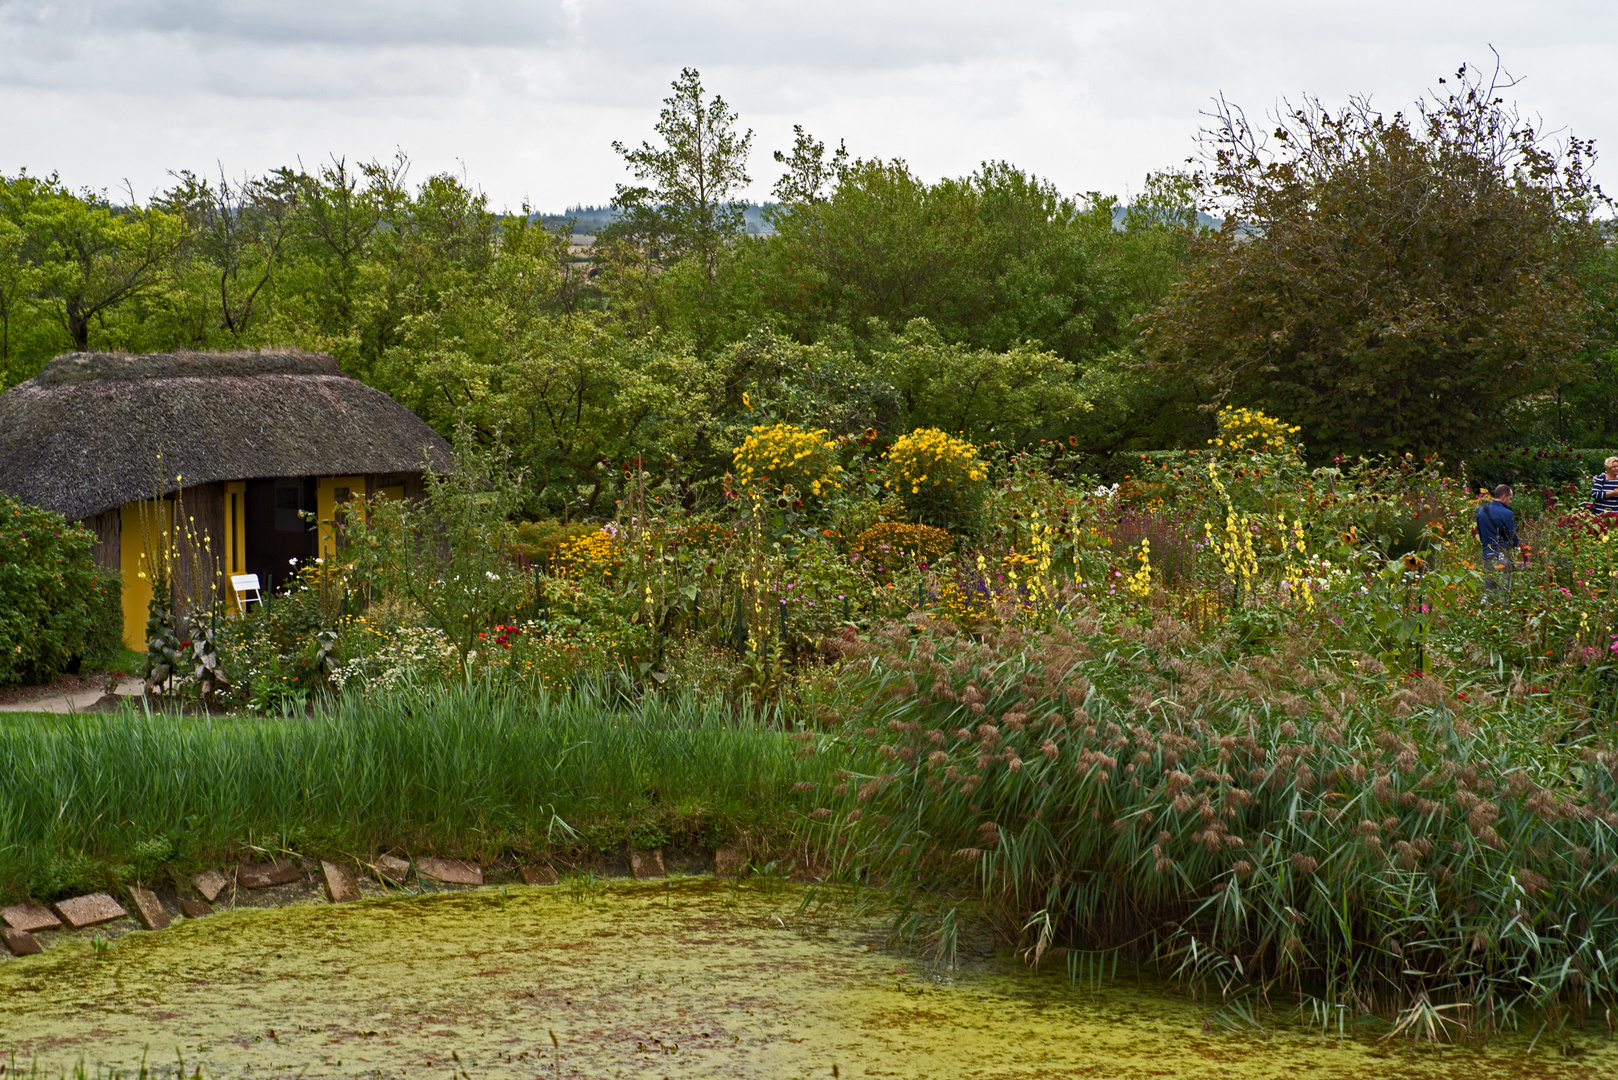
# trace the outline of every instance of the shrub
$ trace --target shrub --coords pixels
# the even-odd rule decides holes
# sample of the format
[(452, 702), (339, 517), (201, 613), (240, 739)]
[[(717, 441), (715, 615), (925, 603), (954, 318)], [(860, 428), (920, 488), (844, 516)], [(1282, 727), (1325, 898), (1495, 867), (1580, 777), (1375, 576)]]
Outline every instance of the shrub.
[(889, 521), (876, 523), (856, 537), (852, 550), (879, 572), (890, 572), (909, 566), (934, 561), (952, 549), (955, 541), (946, 530), (926, 525)]
[(789, 485), (805, 496), (821, 497), (840, 485), (841, 468), (836, 461), (836, 444), (828, 439), (824, 429), (810, 431), (789, 424), (779, 423), (770, 427), (756, 426), (734, 453), (735, 476), (743, 490), (759, 493), (779, 490)]
[(549, 566), (564, 544), (596, 531), (599, 526), (584, 522), (574, 522), (564, 523), (551, 518), (537, 521), (522, 522), (516, 528), (516, 536), (513, 551), (531, 566)]
[(585, 580), (603, 580), (611, 578), (620, 561), (619, 546), (615, 534), (604, 528), (597, 528), (590, 532), (570, 538), (558, 545), (551, 566), (559, 577)]
[(470, 429), (463, 423), (456, 428), (454, 469), (444, 473), (426, 472), (424, 498), (372, 501), (367, 513), (350, 522), (347, 556), (353, 559), (356, 583), (373, 588), (377, 594), (404, 597), (422, 611), (427, 624), (441, 630), (455, 646), (462, 675), (482, 631), (495, 621), (513, 616), (528, 599), (527, 575), (516, 572), (510, 559), (516, 532), (506, 518), (521, 502), (521, 477), (509, 471), (499, 443), (487, 451), (474, 446)]
[(59, 675), (75, 657), (84, 655), (102, 610), (102, 586), (90, 553), (96, 536), (60, 516), (0, 494), (0, 549), (6, 553), (0, 564), (0, 684), (47, 682)]
[(966, 525), (975, 518), (980, 507), (987, 470), (974, 445), (935, 428), (923, 428), (897, 438), (886, 454), (889, 470), (886, 486), (900, 495), (911, 518), (945, 528)]
[(122, 575), (119, 571), (97, 569), (97, 594), (91, 601), (90, 627), (87, 633), (83, 653), (87, 665), (92, 668), (105, 668), (115, 661), (123, 647)]
[(1469, 463), (1474, 486), (1488, 488), (1504, 483), (1529, 491), (1558, 486), (1570, 482), (1585, 481), (1602, 469), (1602, 460), (1606, 455), (1599, 451), (1580, 451), (1561, 445), (1539, 446), (1522, 446), (1496, 445), (1483, 450)]
[(1294, 437), (1300, 429), (1255, 409), (1224, 407), (1217, 414), (1218, 433), (1215, 439), (1209, 441), (1222, 456), (1249, 456), (1254, 454), (1297, 455), (1298, 447)]

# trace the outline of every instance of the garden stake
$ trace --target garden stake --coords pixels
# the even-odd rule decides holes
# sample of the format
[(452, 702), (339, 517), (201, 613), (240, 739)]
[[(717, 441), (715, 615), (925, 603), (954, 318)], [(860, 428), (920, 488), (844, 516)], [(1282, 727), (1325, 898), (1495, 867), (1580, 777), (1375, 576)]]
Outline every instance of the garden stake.
[(846, 595), (842, 597), (843, 605), (843, 621), (846, 623), (850, 622), (850, 612), (849, 601)]
[(739, 656), (745, 655), (746, 648), (745, 627), (742, 599), (739, 595), (736, 600), (734, 629), (735, 635), (735, 645)]
[(784, 650), (786, 639), (786, 632), (785, 628), (786, 610), (787, 605), (785, 599), (779, 601), (778, 610), (778, 641)]

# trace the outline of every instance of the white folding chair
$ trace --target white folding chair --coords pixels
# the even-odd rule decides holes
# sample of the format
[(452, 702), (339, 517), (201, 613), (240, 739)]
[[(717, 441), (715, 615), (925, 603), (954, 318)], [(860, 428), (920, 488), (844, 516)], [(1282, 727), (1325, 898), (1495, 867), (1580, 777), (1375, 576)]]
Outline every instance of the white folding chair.
[(239, 611), (245, 615), (247, 611), (247, 605), (252, 602), (258, 602), (262, 608), (263, 601), (260, 592), (260, 585), (258, 575), (254, 574), (233, 575), (230, 580), (236, 595)]

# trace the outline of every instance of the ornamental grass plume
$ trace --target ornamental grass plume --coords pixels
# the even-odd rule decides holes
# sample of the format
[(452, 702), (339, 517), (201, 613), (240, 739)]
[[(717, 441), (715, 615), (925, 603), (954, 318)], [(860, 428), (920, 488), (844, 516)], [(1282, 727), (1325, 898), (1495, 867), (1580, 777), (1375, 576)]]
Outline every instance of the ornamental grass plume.
[(1123, 956), (1195, 985), (1214, 981), (1233, 994), (1278, 984), (1362, 1011), (1396, 1014), (1416, 1000), (1466, 1005), (1473, 1033), (1561, 1014), (1577, 1022), (1618, 1004), (1618, 744), (1592, 733), (1548, 745), (1537, 702), (1467, 702), (1436, 678), (1420, 679), (1400, 717), (1374, 692), (1381, 680), (1320, 662), (1311, 641), (1286, 641), (1276, 655), (1229, 656), (1197, 645), (1189, 629), (1162, 615), (1147, 629), (1125, 622), (1109, 633), (1090, 623), (1036, 633), (1011, 624), (966, 636), (937, 621), (840, 644), (853, 693), (871, 702), (861, 723), (845, 732), (850, 756), (872, 749), (883, 763), (865, 774), (851, 768), (840, 792), (817, 791), (809, 805), (829, 809), (817, 836), (845, 876), (894, 888), (976, 892), (1009, 935), (1039, 923), (1046, 946)]

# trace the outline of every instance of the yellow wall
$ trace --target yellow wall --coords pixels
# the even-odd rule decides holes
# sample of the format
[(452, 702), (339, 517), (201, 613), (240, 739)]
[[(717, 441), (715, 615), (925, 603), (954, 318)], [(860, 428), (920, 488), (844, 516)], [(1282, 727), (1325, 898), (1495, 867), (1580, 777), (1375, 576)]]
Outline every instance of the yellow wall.
[[(147, 570), (139, 504), (131, 503), (120, 508), (120, 564), (123, 574), (124, 643), (131, 649), (145, 651), (145, 634), (151, 590), (150, 579), (141, 575)], [(223, 593), (228, 607), (234, 607), (235, 594), (228, 586), (228, 576), (246, 572), (246, 482), (225, 483), (224, 515), (224, 536), (219, 563), (226, 579)], [(319, 550), (322, 557), (331, 558), (337, 553), (337, 538), (331, 521), (341, 502), (349, 498), (363, 498), (366, 493), (366, 476), (318, 477), (317, 481), (317, 512), (319, 523)], [(157, 504), (157, 521), (162, 524), (164, 545), (173, 543), (173, 502), (165, 501)], [(403, 498), (404, 488), (396, 486), (378, 489), (376, 495), (383, 498)], [(347, 489), (340, 500), (339, 490)]]
[[(225, 484), (224, 520), (225, 524), (225, 542), (223, 552), (223, 570), (227, 578), (231, 575), (246, 573), (245, 546), (246, 482), (234, 482)], [(234, 594), (227, 590), (227, 596), (233, 598)]]
[(366, 478), (361, 476), (333, 477), (320, 477), (317, 481), (317, 512), (319, 527), (319, 550), (321, 558), (332, 559), (337, 553), (337, 538), (333, 525), (333, 518), (340, 504), (352, 498), (364, 498), (366, 490)]
[[(145, 634), (152, 591), (146, 558), (140, 503), (130, 503), (120, 509), (120, 565), (122, 573), (123, 639), (126, 647), (141, 652), (147, 649)], [(167, 547), (172, 541), (172, 502), (160, 501), (149, 505), (148, 517), (161, 531), (160, 545)]]

